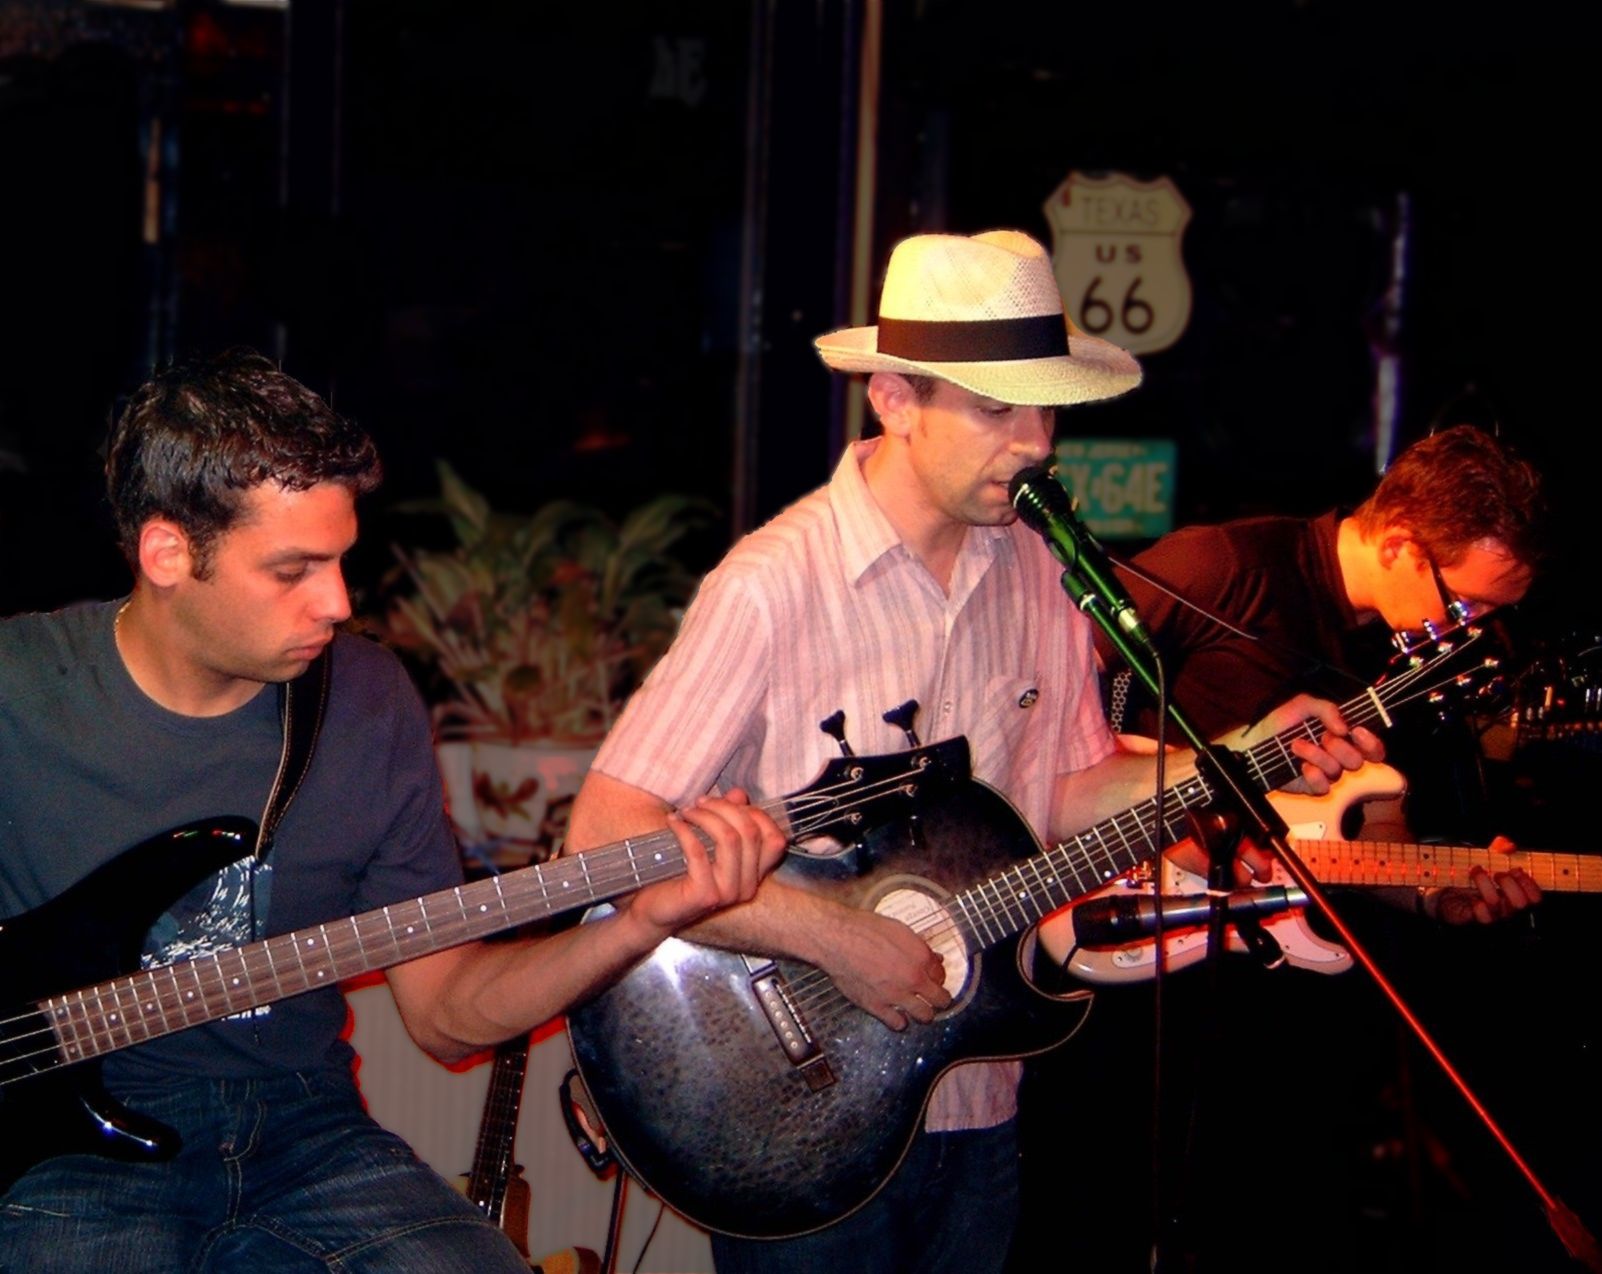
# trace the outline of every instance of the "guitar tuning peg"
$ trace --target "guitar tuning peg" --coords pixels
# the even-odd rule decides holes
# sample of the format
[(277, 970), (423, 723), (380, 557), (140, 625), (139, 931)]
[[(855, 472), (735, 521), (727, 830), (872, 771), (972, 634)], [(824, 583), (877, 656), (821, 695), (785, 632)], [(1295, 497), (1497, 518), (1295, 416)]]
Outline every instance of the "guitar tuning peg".
[(855, 756), (854, 751), (845, 738), (845, 714), (843, 709), (837, 709), (834, 713), (819, 723), (820, 730), (834, 739), (840, 748), (843, 755), (847, 757)]
[(916, 699), (906, 701), (901, 705), (884, 713), (882, 719), (887, 723), (900, 729), (905, 733), (909, 746), (916, 748), (920, 746), (920, 741), (913, 728), (913, 723), (920, 706)]

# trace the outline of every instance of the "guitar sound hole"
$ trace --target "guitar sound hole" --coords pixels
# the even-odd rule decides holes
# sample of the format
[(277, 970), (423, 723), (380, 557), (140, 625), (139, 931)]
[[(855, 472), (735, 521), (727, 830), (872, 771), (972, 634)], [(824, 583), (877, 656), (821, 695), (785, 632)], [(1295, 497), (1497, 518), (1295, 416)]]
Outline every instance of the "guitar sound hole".
[(874, 912), (900, 921), (919, 934), (944, 961), (945, 970), (944, 986), (956, 1003), (970, 982), (971, 962), (967, 947), (956, 925), (940, 900), (916, 885), (904, 884), (882, 894), (874, 905)]

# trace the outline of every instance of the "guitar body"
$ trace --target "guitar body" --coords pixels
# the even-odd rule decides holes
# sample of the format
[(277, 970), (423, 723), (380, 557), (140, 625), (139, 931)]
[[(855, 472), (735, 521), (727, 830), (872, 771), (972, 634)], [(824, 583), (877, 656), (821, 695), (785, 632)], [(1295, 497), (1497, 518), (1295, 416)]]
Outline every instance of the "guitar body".
[[(1074, 1033), (1088, 1009), (1088, 993), (1057, 1000), (1035, 990), (1024, 974), (1018, 934), (963, 960), (946, 957), (955, 1003), (932, 1024), (895, 1032), (843, 999), (817, 970), (793, 961), (768, 962), (671, 939), (607, 993), (568, 1014), (572, 1050), (616, 1153), (655, 1194), (698, 1225), (735, 1235), (776, 1238), (821, 1228), (861, 1206), (882, 1187), (902, 1160), (938, 1076), (958, 1061), (1021, 1056), (1047, 1050)], [(1040, 851), (1032, 831), (1000, 795), (972, 781), (902, 823), (870, 833), (860, 845), (826, 858), (795, 853), (781, 870), (787, 882), (825, 893), (836, 901), (905, 916), (936, 908), (945, 895)], [(810, 1032), (816, 1051), (799, 1063), (786, 1053), (755, 986), (776, 972), (773, 984)]]
[(0, 1060), (21, 1070), (32, 1069), (26, 1060), (38, 1056), (40, 1074), (0, 1089), (0, 1193), (36, 1162), (57, 1153), (88, 1152), (125, 1160), (167, 1159), (179, 1149), (179, 1137), (164, 1125), (126, 1110), (102, 1087), (98, 1061), (85, 1061), (60, 1070), (55, 1036), (36, 1002), (71, 988), (90, 984), (138, 969), (145, 936), (164, 912), (198, 883), (251, 852), (257, 827), (247, 819), (230, 817), (192, 824), (160, 834), (120, 854), (41, 907), (0, 923)]

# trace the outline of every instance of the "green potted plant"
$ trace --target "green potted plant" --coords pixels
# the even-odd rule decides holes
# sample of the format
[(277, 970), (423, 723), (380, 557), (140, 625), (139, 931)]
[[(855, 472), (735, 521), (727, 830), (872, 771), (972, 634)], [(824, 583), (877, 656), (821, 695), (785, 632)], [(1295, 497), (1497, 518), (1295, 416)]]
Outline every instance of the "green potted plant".
[(442, 460), (439, 499), (409, 504), (405, 510), (445, 516), (455, 542), (445, 549), (393, 548), (401, 568), (378, 625), (387, 640), (416, 658), (431, 675), (436, 734), (458, 824), (537, 856), (550, 852), (552, 833), (545, 825), (552, 798), (570, 797), (624, 702), (668, 645), (697, 580), (672, 551), (686, 533), (709, 519), (710, 505), (677, 494), (654, 498), (616, 522), (597, 508), (569, 500), (556, 500), (527, 515), (499, 512)]

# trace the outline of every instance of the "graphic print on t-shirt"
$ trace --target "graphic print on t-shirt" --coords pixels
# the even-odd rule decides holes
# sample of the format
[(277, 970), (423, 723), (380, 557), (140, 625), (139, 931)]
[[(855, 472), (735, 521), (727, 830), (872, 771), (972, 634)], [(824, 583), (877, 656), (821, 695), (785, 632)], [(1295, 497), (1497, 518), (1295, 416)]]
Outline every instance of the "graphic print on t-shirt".
[[(181, 962), (200, 956), (249, 944), (264, 933), (271, 891), (272, 865), (246, 857), (200, 883), (162, 915), (146, 935), (141, 964), (144, 970)], [(263, 1005), (228, 1016), (225, 1020), (239, 1020), (271, 1013), (271, 1005)]]

